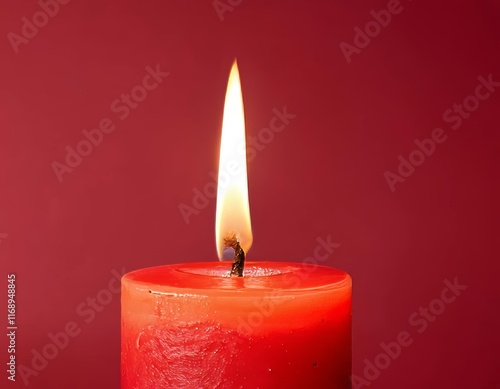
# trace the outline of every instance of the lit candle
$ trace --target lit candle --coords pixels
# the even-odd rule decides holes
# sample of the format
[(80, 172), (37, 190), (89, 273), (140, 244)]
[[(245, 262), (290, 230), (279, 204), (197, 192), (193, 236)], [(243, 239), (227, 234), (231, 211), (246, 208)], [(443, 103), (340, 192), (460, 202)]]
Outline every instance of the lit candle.
[[(121, 368), (122, 389), (200, 388), (311, 388), (346, 389), (350, 387), (351, 361), (351, 278), (347, 273), (332, 268), (288, 262), (244, 262), (244, 254), (250, 249), (252, 238), (248, 199), (246, 161), (237, 148), (245, 145), (244, 114), (238, 70), (235, 62), (231, 71), (226, 95), (219, 166), (219, 185), (217, 202), (216, 237), (218, 255), (221, 260), (225, 248), (231, 247), (235, 253), (235, 261), (232, 268), (225, 262), (209, 262), (161, 266), (133, 271), (122, 278), (122, 345)], [(226, 168), (224, 186), (221, 175)]]

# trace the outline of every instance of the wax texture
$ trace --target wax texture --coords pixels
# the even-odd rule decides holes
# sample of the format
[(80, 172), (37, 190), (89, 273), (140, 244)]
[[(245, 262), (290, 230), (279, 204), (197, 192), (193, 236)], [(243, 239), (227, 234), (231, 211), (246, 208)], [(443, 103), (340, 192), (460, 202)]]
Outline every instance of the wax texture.
[(216, 262), (164, 266), (139, 270), (125, 275), (122, 280), (122, 318), (121, 389), (198, 388), (315, 388), (344, 389), (350, 387), (351, 362), (351, 278), (343, 271), (321, 266), (305, 267), (299, 264), (283, 262), (255, 262), (247, 264), (245, 278), (227, 277), (230, 267), (227, 263)]

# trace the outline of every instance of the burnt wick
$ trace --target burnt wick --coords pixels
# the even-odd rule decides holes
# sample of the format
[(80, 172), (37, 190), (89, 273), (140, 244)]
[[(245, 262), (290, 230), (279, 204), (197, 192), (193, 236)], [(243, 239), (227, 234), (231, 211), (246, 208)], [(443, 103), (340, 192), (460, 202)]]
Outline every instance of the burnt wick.
[(245, 254), (244, 250), (240, 246), (236, 233), (232, 232), (227, 233), (224, 239), (224, 248), (232, 248), (234, 251), (234, 263), (233, 263), (230, 275), (233, 276), (243, 277)]

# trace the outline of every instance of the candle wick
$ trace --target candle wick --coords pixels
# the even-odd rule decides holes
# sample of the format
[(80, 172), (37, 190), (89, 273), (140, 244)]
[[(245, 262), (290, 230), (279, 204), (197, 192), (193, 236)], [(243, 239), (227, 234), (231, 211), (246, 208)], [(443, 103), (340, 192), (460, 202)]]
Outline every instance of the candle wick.
[(233, 276), (243, 277), (245, 254), (244, 250), (241, 247), (236, 234), (237, 233), (231, 232), (225, 235), (227, 236), (224, 239), (224, 246), (227, 248), (232, 248), (234, 251), (234, 263), (233, 263), (230, 275)]
[(244, 266), (245, 256), (244, 250), (243, 250), (240, 245), (238, 241), (233, 249), (234, 248), (235, 252), (234, 257), (234, 262), (232, 266), (231, 272), (231, 276), (234, 276), (243, 277)]

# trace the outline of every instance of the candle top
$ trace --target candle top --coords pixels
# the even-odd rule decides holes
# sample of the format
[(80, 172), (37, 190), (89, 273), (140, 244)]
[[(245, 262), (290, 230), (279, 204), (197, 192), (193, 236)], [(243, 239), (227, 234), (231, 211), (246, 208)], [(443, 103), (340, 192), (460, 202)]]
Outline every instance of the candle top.
[(285, 289), (289, 292), (302, 293), (328, 289), (350, 290), (351, 284), (351, 277), (344, 271), (324, 266), (286, 262), (248, 262), (245, 271), (245, 277), (229, 277), (230, 269), (226, 263), (216, 262), (203, 262), (161, 266), (142, 269), (130, 272), (124, 276), (122, 282), (127, 283), (132, 283), (138, 288), (149, 289), (150, 293), (168, 294), (185, 293), (190, 289), (200, 293), (204, 290), (209, 294), (217, 293), (224, 294), (235, 292), (247, 295), (280, 289)]

